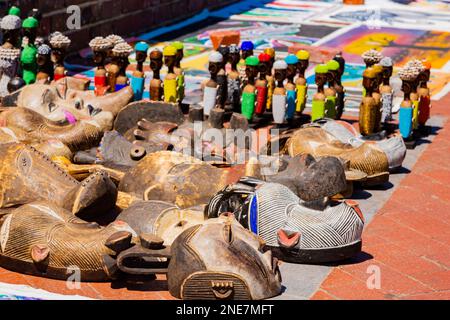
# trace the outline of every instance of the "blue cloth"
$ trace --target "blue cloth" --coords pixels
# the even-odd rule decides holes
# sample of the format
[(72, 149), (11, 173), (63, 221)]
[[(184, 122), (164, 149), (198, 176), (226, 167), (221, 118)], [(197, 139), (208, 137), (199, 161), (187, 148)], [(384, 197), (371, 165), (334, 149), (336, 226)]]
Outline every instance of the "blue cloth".
[(255, 49), (254, 48), (254, 46), (253, 42), (249, 41), (245, 41), (243, 42), (242, 42), (241, 46), (241, 50), (243, 50), (247, 51)]
[(138, 51), (147, 52), (149, 48), (149, 45), (145, 42), (142, 41), (138, 42), (135, 46), (135, 50)]
[(133, 90), (134, 94), (134, 100), (137, 101), (142, 100), (143, 96), (145, 78), (136, 77), (132, 76), (131, 79), (131, 86)]
[(296, 91), (294, 90), (288, 90), (286, 94), (287, 99), (287, 103), (286, 118), (288, 119), (292, 119), (294, 116), (296, 108)]
[(289, 55), (285, 58), (285, 62), (288, 64), (297, 64), (299, 60), (298, 59), (296, 56), (296, 55), (291, 54)]
[(412, 130), (412, 128), (413, 108), (405, 108), (401, 107), (399, 111), (399, 130), (403, 138), (406, 139), (410, 137)]

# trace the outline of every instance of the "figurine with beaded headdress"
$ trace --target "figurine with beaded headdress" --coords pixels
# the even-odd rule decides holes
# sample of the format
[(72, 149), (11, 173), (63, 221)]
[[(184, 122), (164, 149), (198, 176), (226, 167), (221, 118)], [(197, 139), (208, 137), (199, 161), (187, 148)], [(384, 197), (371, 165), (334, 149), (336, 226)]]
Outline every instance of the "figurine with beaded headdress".
[(342, 54), (342, 52), (338, 52), (333, 59), (339, 63), (339, 67), (335, 81), (334, 88), (335, 89), (337, 94), (336, 103), (336, 119), (340, 119), (342, 116), (344, 110), (345, 104), (345, 89), (342, 84), (342, 77), (345, 71), (345, 60)]
[(168, 69), (167, 74), (165, 78), (163, 83), (164, 95), (164, 102), (170, 102), (175, 103), (178, 101), (177, 98), (177, 76), (174, 69), (175, 68), (177, 49), (170, 45), (163, 48), (164, 63)]
[(270, 60), (269, 64), (270, 66), (269, 71), (266, 76), (267, 84), (268, 88), (267, 99), (266, 109), (271, 111), (272, 105), (272, 98), (275, 87), (275, 81), (274, 76), (272, 71), (276, 58), (276, 53), (274, 49), (274, 48), (269, 47), (271, 48), (266, 48), (264, 49), (264, 53), (269, 55), (270, 56)]
[(298, 60), (297, 56), (293, 54), (289, 54), (285, 59), (287, 66), (286, 75), (287, 81), (285, 85), (286, 91), (287, 104), (286, 117), (288, 120), (293, 119), (296, 109), (296, 101), (297, 97), (296, 86), (294, 82), (294, 79), (297, 73)]
[(363, 85), (365, 89), (366, 94), (362, 99), (359, 110), (359, 122), (360, 132), (363, 136), (370, 135), (376, 132), (378, 127), (377, 122), (377, 108), (380, 107), (373, 96), (374, 85), (376, 81), (376, 72), (373, 67), (369, 67), (363, 71)]
[(163, 64), (163, 53), (158, 49), (153, 49), (150, 54), (150, 68), (153, 73), (153, 77), (150, 82), (150, 86), (149, 90), (150, 96), (150, 100), (155, 101), (161, 101), (163, 96), (163, 85), (162, 81), (160, 77), (160, 72), (162, 68)]
[[(17, 75), (20, 53), (19, 44), (20, 38), (21, 20), (17, 15), (9, 14), (2, 18), (0, 23), (0, 27), (3, 33), (3, 43), (0, 49), (0, 98), (8, 94), (10, 90), (18, 89), (18, 88), (25, 83), (20, 79), (14, 80)], [(15, 86), (13, 82), (18, 82)]]
[(431, 103), (430, 90), (427, 84), (430, 79), (431, 62), (425, 61), (423, 63), (424, 68), (420, 73), (418, 77), (419, 86), (418, 90), (419, 98), (419, 115), (418, 119), (419, 125), (419, 129), (423, 132), (426, 126), (426, 123), (430, 116)]
[[(380, 62), (383, 57), (383, 55), (378, 51), (374, 49), (370, 49), (370, 50), (365, 51), (361, 56), (366, 66), (366, 69)], [(365, 88), (363, 88), (363, 96), (365, 96)]]
[(222, 65), (223, 61), (223, 55), (216, 51), (213, 51), (209, 56), (209, 65), (210, 79), (206, 80), (202, 85), (203, 93), (203, 112), (205, 116), (209, 116), (212, 109), (214, 109), (217, 105), (217, 95), (218, 89), (217, 76)]
[(273, 66), (274, 70), (274, 78), (276, 81), (276, 86), (273, 93), (272, 100), (272, 111), (274, 122), (275, 124), (280, 125), (284, 123), (286, 118), (287, 101), (286, 94), (286, 89), (284, 85), (285, 78), (286, 80), (288, 64), (283, 60), (276, 60)]
[(53, 64), (51, 60), (51, 48), (45, 44), (41, 44), (37, 50), (37, 60), (38, 70), (36, 78), (36, 82), (44, 84), (48, 84), (52, 81), (53, 77), (54, 68)]
[(374, 77), (372, 96), (374, 98), (377, 105), (375, 122), (376, 124), (375, 128), (375, 132), (379, 132), (381, 129), (382, 107), (382, 96), (380, 92), (380, 86), (382, 82), (383, 67), (379, 64), (376, 64), (371, 67), (374, 69), (375, 73), (375, 79)]
[(66, 76), (66, 71), (64, 65), (64, 59), (67, 48), (71, 45), (71, 40), (60, 32), (55, 32), (49, 35), (49, 40), (52, 50), (51, 57), (55, 67), (54, 72), (54, 80), (58, 80)]
[(39, 22), (36, 18), (32, 17), (28, 17), (23, 21), (22, 26), (24, 39), (26, 39), (26, 43), (24, 43), (22, 51), (21, 56), (22, 77), (26, 84), (31, 84), (36, 81), (37, 67), (36, 60), (37, 52), (37, 48), (35, 44)]
[(415, 70), (416, 78), (414, 81), (411, 92), (410, 97), (411, 100), (413, 104), (413, 130), (417, 130), (419, 126), (419, 96), (417, 91), (419, 83), (418, 79), (421, 72), (422, 73), (425, 69), (425, 68), (420, 60), (415, 59), (413, 60), (409, 60), (405, 67)]
[(256, 101), (257, 99), (255, 110), (255, 114), (259, 116), (265, 112), (267, 104), (268, 86), (267, 75), (271, 73), (271, 58), (267, 53), (262, 53), (258, 56), (259, 64), (259, 76), (255, 83), (257, 94)]
[(233, 44), (229, 46), (229, 61), (231, 69), (227, 74), (227, 78), (228, 86), (227, 90), (228, 98), (228, 103), (230, 103), (234, 112), (240, 112), (241, 87), (240, 82), (239, 72), (237, 66), (240, 60), (240, 49), (238, 45)]
[(137, 62), (136, 70), (133, 72), (130, 83), (134, 93), (134, 100), (137, 101), (143, 98), (144, 87), (145, 81), (144, 64), (147, 58), (147, 52), (149, 48), (148, 43), (141, 41), (135, 44), (135, 58)]
[(241, 113), (250, 121), (252, 120), (255, 108), (256, 100), (256, 95), (255, 78), (258, 76), (259, 60), (256, 56), (251, 56), (246, 58), (245, 62), (246, 64), (246, 71), (247, 83), (244, 87), (242, 92)]
[(325, 105), (326, 101), (326, 96), (324, 91), (324, 87), (327, 81), (328, 77), (328, 69), (326, 64), (320, 64), (315, 67), (315, 82), (317, 86), (317, 93), (313, 96), (312, 103), (311, 118), (311, 122), (325, 117), (326, 113)]
[(328, 79), (328, 87), (324, 91), (326, 98), (325, 108), (326, 110), (326, 116), (333, 119), (336, 119), (337, 110), (336, 106), (337, 94), (335, 87), (338, 75), (340, 64), (335, 60), (331, 60), (326, 63), (328, 71), (327, 75)]
[(115, 91), (118, 91), (129, 85), (129, 80), (126, 73), (126, 70), (129, 64), (129, 55), (133, 52), (133, 48), (126, 42), (122, 42), (115, 45), (112, 51), (112, 56), (116, 59), (119, 69), (116, 79), (115, 84)]
[(175, 57), (176, 57), (174, 71), (177, 77), (177, 99), (181, 104), (183, 100), (185, 95), (185, 75), (184, 71), (181, 66), (181, 62), (184, 57), (184, 47), (183, 43), (179, 41), (176, 41), (171, 44), (177, 51)]
[(298, 60), (297, 67), (297, 72), (298, 76), (295, 82), (297, 95), (296, 102), (296, 110), (298, 113), (302, 113), (306, 106), (307, 96), (307, 82), (305, 77), (305, 73), (309, 65), (309, 61), (310, 55), (308, 51), (304, 50), (300, 50), (295, 54)]
[(413, 91), (414, 83), (418, 75), (418, 70), (407, 66), (405, 66), (398, 71), (398, 75), (402, 82), (402, 89), (404, 96), (404, 98), (400, 106), (399, 115), (399, 130), (402, 136), (406, 140), (410, 140), (413, 128), (413, 114), (414, 106), (410, 98), (411, 92)]
[(393, 65), (391, 57), (384, 57), (380, 62), (382, 69), (382, 83), (380, 87), (382, 110), (381, 122), (385, 124), (392, 119), (393, 95), (393, 90), (390, 84), (390, 79), (392, 75), (393, 71)]
[(97, 67), (94, 72), (94, 82), (95, 92), (97, 95), (101, 95), (104, 92), (108, 85), (107, 82), (107, 72), (105, 66), (105, 61), (107, 57), (109, 50), (113, 47), (111, 42), (107, 39), (102, 37), (95, 37), (88, 43), (93, 53), (93, 60)]

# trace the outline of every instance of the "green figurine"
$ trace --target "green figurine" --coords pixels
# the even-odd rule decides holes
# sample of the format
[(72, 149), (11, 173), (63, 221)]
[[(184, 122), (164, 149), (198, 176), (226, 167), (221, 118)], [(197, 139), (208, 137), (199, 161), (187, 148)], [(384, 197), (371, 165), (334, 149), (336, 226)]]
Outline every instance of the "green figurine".
[(35, 44), (37, 29), (39, 23), (37, 19), (33, 17), (28, 17), (23, 21), (22, 26), (24, 34), (28, 41), (25, 43), (22, 51), (20, 60), (23, 73), (23, 79), (26, 84), (33, 84), (36, 80), (36, 76), (38, 67), (36, 62), (37, 56), (37, 48)]

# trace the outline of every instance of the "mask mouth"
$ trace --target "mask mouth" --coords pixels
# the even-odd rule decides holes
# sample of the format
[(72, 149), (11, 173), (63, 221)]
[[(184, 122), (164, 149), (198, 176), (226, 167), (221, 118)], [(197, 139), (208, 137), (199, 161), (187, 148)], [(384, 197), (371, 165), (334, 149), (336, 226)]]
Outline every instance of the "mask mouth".
[(75, 124), (77, 121), (76, 117), (70, 112), (66, 110), (63, 111), (66, 119), (69, 124)]

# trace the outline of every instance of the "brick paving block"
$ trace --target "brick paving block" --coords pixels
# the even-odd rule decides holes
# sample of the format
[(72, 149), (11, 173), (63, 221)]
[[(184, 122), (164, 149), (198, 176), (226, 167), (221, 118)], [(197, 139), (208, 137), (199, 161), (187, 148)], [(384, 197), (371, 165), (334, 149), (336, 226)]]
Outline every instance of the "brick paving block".
[(318, 290), (311, 298), (311, 300), (335, 300), (337, 299), (327, 293), (326, 291), (322, 290)]

